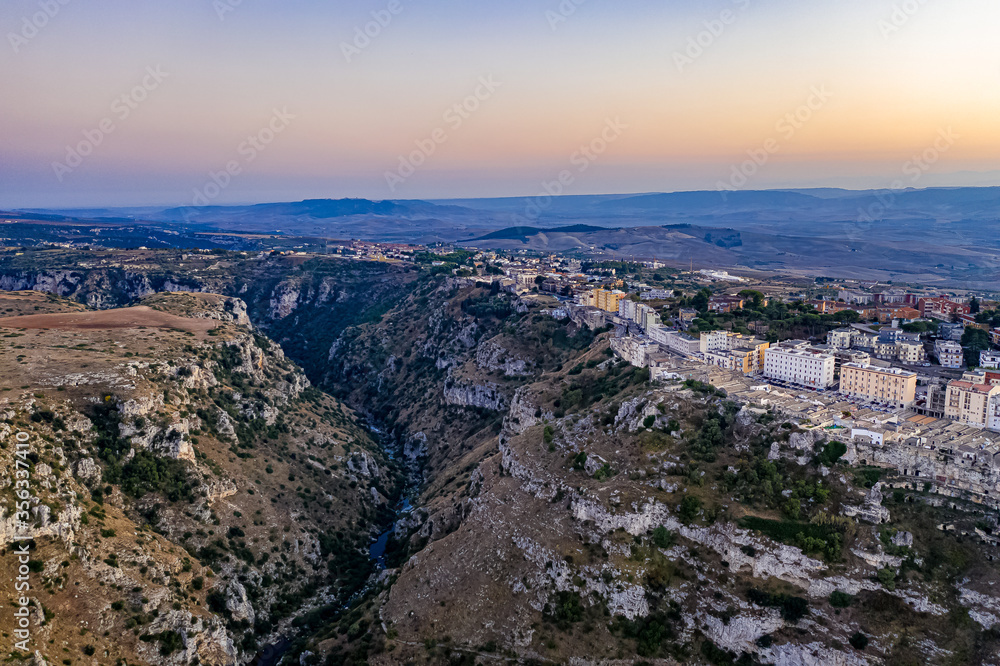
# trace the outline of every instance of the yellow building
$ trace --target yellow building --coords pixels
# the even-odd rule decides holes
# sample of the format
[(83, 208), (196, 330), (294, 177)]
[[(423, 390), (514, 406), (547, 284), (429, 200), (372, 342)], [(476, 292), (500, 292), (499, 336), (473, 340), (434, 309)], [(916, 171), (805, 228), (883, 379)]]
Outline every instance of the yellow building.
[(903, 407), (914, 402), (917, 378), (916, 373), (896, 368), (885, 368), (869, 366), (858, 363), (846, 363), (841, 369), (840, 392), (854, 398), (874, 402), (886, 403), (899, 407)]
[(1000, 396), (1000, 385), (975, 384), (971, 382), (958, 380), (949, 382), (946, 395), (945, 406), (945, 417), (966, 424), (987, 428), (991, 421), (991, 407), (995, 406), (997, 396)]
[(745, 374), (757, 374), (763, 372), (765, 353), (770, 346), (769, 342), (759, 339), (743, 337), (736, 342), (729, 352), (734, 360), (735, 369), (739, 370)]
[(592, 292), (592, 302), (594, 306), (601, 310), (618, 314), (620, 300), (627, 295), (622, 292), (618, 291), (610, 291), (602, 289), (597, 289)]

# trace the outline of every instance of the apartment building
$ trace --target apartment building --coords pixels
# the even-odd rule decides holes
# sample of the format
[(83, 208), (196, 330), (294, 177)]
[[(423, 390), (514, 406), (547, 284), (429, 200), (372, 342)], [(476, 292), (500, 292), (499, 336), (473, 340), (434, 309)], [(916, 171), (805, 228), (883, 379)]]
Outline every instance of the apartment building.
[(945, 404), (945, 417), (958, 422), (983, 428), (1000, 426), (1000, 386), (996, 385), (978, 384), (962, 380), (955, 380), (948, 383)]
[(659, 352), (659, 347), (656, 343), (642, 340), (635, 337), (624, 337), (622, 338), (613, 338), (610, 344), (611, 348), (623, 359), (632, 365), (642, 368), (648, 366), (648, 359), (651, 354)]
[(1000, 352), (994, 351), (980, 351), (980, 360), (979, 365), (984, 368), (995, 369), (1000, 368)]
[(853, 348), (867, 351), (877, 358), (884, 360), (897, 361), (909, 364), (917, 364), (927, 361), (927, 356), (919, 334), (913, 333), (907, 333), (899, 329), (893, 328), (883, 330), (878, 333), (868, 333), (853, 329), (846, 328), (833, 330), (827, 335), (827, 342), (832, 349), (844, 349)]
[(728, 313), (743, 308), (745, 303), (744, 299), (738, 296), (719, 295), (711, 297), (709, 301), (708, 309), (713, 312), (722, 313)]
[(635, 321), (639, 324), (643, 331), (648, 331), (650, 328), (661, 325), (661, 320), (659, 314), (651, 307), (640, 304), (637, 308)]
[(620, 301), (627, 295), (623, 292), (619, 291), (610, 291), (602, 289), (597, 289), (592, 292), (592, 301), (590, 305), (606, 312), (618, 313)]
[(681, 309), (679, 312), (679, 318), (682, 324), (689, 324), (697, 318), (699, 314), (697, 310), (691, 309)]
[(868, 304), (874, 302), (875, 297), (873, 294), (852, 290), (839, 290), (837, 298), (840, 300), (850, 304)]
[(624, 298), (619, 301), (618, 315), (627, 320), (635, 321), (636, 315), (636, 309), (637, 303), (628, 298)]
[(893, 305), (881, 306), (877, 307), (877, 317), (879, 322), (884, 323), (888, 323), (895, 320), (911, 321), (920, 318), (920, 312), (913, 307), (891, 304)]
[(872, 402), (885, 403), (895, 407), (902, 408), (913, 403), (915, 398), (917, 375), (913, 372), (895, 368), (884, 368), (871, 366), (861, 363), (850, 363), (842, 365), (840, 377), (840, 392), (853, 398)]
[(708, 363), (722, 368), (737, 370), (746, 374), (756, 374), (762, 372), (764, 364), (764, 355), (770, 344), (766, 340), (725, 331), (714, 331), (701, 334), (700, 350)]
[(671, 298), (673, 294), (667, 290), (659, 289), (651, 289), (641, 293), (641, 300), (663, 300)]
[(662, 326), (655, 326), (650, 328), (647, 332), (651, 340), (660, 344), (672, 351), (683, 356), (693, 356), (700, 352), (700, 341), (682, 332), (670, 330)]
[(874, 294), (875, 302), (881, 304), (892, 304), (915, 305), (917, 300), (914, 295), (902, 289), (889, 289), (880, 293)]
[(700, 346), (699, 350), (703, 353), (723, 351), (729, 350), (731, 346), (731, 337), (738, 335), (727, 331), (719, 330), (718, 331), (702, 332), (700, 338)]
[(970, 304), (956, 302), (944, 297), (925, 297), (918, 300), (918, 308), (922, 317), (928, 317), (944, 321), (951, 321), (958, 316), (972, 313)]
[(627, 320), (637, 323), (643, 331), (648, 331), (649, 328), (660, 325), (660, 317), (652, 307), (641, 303), (637, 303), (628, 298), (620, 298), (618, 306), (618, 312), (619, 316)]
[(896, 357), (901, 363), (911, 364), (924, 363), (927, 359), (927, 355), (923, 343), (919, 341), (901, 341), (897, 343)]
[(963, 314), (958, 317), (958, 323), (962, 325), (963, 329), (971, 327), (990, 332), (990, 325), (987, 323), (983, 323), (977, 322), (974, 315), (970, 314)]
[(826, 388), (832, 386), (835, 381), (835, 358), (831, 355), (800, 348), (770, 347), (765, 352), (764, 375), (769, 378), (815, 388)]
[(934, 347), (935, 353), (941, 366), (951, 368), (961, 368), (964, 362), (964, 353), (960, 344), (949, 340), (937, 340)]
[(831, 347), (837, 349), (848, 349), (852, 347), (852, 338), (855, 331), (849, 328), (843, 328), (830, 331), (827, 336), (827, 344)]
[(745, 374), (758, 374), (763, 372), (766, 350), (770, 348), (770, 344), (765, 340), (754, 338), (745, 338), (728, 351), (733, 361), (733, 368)]
[(987, 370), (968, 370), (963, 373), (961, 380), (975, 384), (997, 385), (1000, 384), (1000, 373)]

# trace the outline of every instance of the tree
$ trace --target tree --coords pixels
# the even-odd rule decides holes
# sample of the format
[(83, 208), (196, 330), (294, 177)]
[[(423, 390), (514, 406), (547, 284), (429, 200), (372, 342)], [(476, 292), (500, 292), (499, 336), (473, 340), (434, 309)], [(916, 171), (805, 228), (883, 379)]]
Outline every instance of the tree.
[(681, 519), (685, 524), (689, 524), (697, 517), (701, 510), (702, 502), (696, 497), (688, 495), (682, 499), (679, 509), (679, 514)]
[(660, 548), (669, 548), (675, 543), (675, 535), (663, 526), (659, 526), (653, 530), (652, 536), (652, 540), (655, 545)]
[(980, 312), (980, 303), (977, 298), (973, 296), (969, 302), (970, 310), (971, 314), (976, 314)]
[(845, 310), (833, 315), (834, 320), (844, 323), (857, 323), (861, 320), (860, 313), (854, 310)]
[(713, 292), (706, 288), (703, 288), (692, 298), (691, 303), (692, 307), (700, 312), (707, 311), (709, 302)]
[(877, 579), (887, 590), (891, 591), (895, 590), (896, 584), (896, 574), (894, 570), (890, 568), (882, 568), (877, 573)]
[(746, 300), (750, 301), (750, 308), (757, 309), (763, 306), (763, 302), (765, 297), (763, 293), (755, 290), (746, 289), (741, 291), (737, 294)]
[(992, 349), (988, 332), (971, 326), (966, 328), (961, 340), (961, 343), (965, 351), (965, 356), (966, 364), (970, 367), (975, 367), (979, 365), (979, 356), (981, 351)]

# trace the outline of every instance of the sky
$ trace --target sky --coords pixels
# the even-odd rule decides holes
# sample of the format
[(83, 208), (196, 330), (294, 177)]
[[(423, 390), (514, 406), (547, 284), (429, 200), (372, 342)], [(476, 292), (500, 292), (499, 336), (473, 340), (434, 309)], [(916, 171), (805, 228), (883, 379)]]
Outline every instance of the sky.
[(1000, 29), (1000, 3), (991, 0), (259, 0), (5, 0), (0, 15), (0, 208), (221, 204), (325, 198), (421, 199), (665, 191), (807, 187), (886, 188), (1000, 184)]

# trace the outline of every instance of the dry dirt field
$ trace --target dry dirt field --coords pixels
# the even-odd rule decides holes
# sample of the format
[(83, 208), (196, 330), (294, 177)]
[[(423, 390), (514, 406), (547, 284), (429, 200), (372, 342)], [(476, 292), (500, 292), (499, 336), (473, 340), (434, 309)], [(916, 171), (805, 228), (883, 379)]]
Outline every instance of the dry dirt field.
[(24, 329), (93, 330), (126, 329), (144, 327), (148, 328), (175, 329), (196, 333), (206, 333), (217, 326), (218, 322), (207, 319), (189, 319), (158, 311), (145, 306), (112, 310), (26, 315), (0, 318), (0, 328)]

